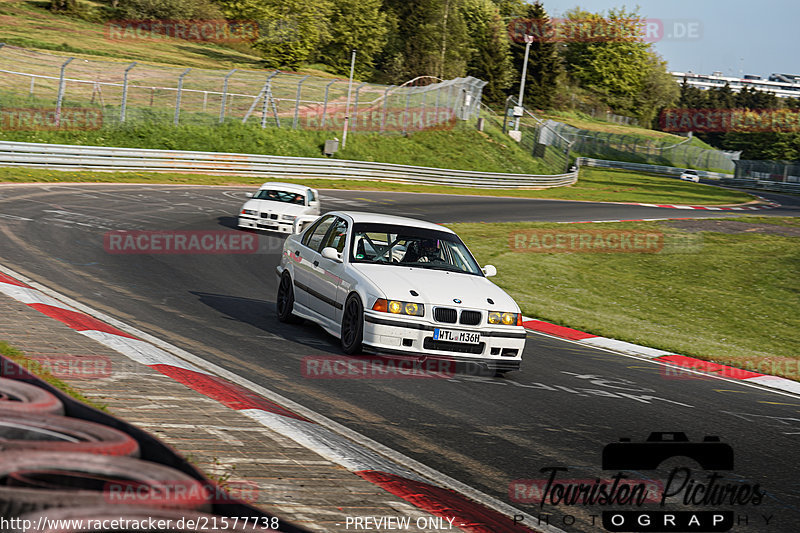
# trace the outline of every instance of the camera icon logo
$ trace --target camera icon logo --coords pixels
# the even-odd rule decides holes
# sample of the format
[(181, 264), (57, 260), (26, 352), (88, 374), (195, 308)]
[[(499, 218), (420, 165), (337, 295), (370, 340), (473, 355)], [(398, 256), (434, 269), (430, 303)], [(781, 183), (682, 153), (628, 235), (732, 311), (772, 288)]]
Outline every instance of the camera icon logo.
[(705, 436), (702, 442), (691, 442), (684, 432), (652, 432), (645, 442), (631, 442), (630, 438), (621, 438), (619, 442), (607, 444), (604, 448), (602, 454), (602, 469), (607, 470), (655, 470), (664, 460), (674, 457), (684, 456), (694, 460), (705, 470), (734, 470), (734, 455), (732, 447), (728, 444), (722, 442), (718, 436)]

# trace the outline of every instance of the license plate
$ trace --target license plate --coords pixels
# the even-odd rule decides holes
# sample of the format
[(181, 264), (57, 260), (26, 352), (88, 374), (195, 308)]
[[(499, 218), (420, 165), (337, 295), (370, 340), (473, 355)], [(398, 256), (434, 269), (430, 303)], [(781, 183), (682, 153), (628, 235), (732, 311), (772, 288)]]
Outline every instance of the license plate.
[(261, 228), (276, 228), (277, 226), (277, 224), (273, 223), (262, 223), (264, 222), (260, 223), (257, 225)]
[(439, 340), (460, 343), (475, 344), (479, 344), (481, 340), (479, 333), (473, 332), (468, 332), (435, 328), (434, 331), (434, 340)]

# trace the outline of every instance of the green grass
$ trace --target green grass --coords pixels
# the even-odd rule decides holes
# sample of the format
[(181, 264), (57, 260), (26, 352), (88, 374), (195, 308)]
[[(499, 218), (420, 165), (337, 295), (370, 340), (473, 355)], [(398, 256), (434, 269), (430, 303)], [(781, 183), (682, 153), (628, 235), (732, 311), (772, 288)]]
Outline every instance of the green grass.
[[(582, 169), (580, 179), (576, 185), (549, 189), (510, 189), (502, 190), (436, 186), (370, 181), (311, 179), (297, 180), (276, 177), (282, 181), (303, 184), (314, 188), (327, 189), (393, 191), (511, 197), (596, 201), (659, 203), (689, 203), (710, 205), (748, 202), (754, 198), (743, 193), (678, 181), (672, 178), (645, 176), (598, 169)], [(220, 176), (204, 174), (122, 172), (82, 172), (0, 167), (0, 182), (15, 183), (39, 182), (60, 183), (70, 182), (166, 184), (229, 185), (248, 185), (257, 186), (265, 181), (268, 177)]]
[[(732, 234), (709, 231), (689, 234), (677, 228), (670, 222), (583, 224), (576, 226), (535, 223), (496, 224), (449, 224), (465, 241), (482, 264), (493, 264), (498, 267), (497, 282), (517, 300), (526, 315), (597, 334), (747, 369), (758, 369), (798, 380), (797, 332), (800, 328), (800, 240), (795, 236), (756, 233), (746, 224), (763, 222), (757, 217), (737, 217), (744, 232)], [(654, 253), (521, 253), (511, 251), (510, 232), (528, 229), (558, 232), (597, 230), (645, 230), (665, 233), (668, 242), (691, 242), (691, 246)], [(770, 222), (797, 228), (796, 219), (770, 219)]]
[(0, 41), (25, 48), (53, 51), (75, 56), (97, 56), (128, 61), (138, 61), (208, 68), (230, 68), (235, 67), (260, 68), (263, 62), (253, 53), (220, 46), (177, 39), (128, 40), (124, 41), (107, 39), (104, 23), (90, 22), (66, 16), (54, 14), (47, 9), (48, 2), (37, 2), (13, 0), (0, 0)]
[(3, 341), (0, 341), (0, 354), (17, 364), (24, 369), (35, 375), (44, 381), (68, 395), (81, 402), (89, 405), (100, 410), (108, 412), (107, 406), (93, 401), (87, 398), (74, 388), (54, 376), (38, 362), (25, 356), (23, 352)]

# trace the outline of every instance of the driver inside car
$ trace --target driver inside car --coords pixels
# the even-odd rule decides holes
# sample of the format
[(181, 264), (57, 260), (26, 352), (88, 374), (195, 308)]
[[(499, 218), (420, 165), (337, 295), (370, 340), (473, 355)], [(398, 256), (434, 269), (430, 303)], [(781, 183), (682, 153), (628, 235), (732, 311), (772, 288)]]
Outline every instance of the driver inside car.
[(420, 262), (424, 263), (442, 259), (441, 256), (438, 240), (428, 239), (423, 239), (423, 240), (412, 242), (403, 261), (404, 262)]

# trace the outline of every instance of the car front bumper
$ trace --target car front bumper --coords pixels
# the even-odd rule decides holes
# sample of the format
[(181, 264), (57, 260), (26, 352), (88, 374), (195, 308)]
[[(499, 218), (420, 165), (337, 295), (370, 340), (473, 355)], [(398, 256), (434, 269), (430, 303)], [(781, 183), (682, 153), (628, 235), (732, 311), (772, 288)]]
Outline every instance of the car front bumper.
[(259, 218), (261, 217), (239, 215), (238, 220), (238, 226), (241, 228), (253, 229), (277, 232), (291, 234), (293, 231), (293, 221), (288, 221), (278, 220)]
[[(449, 361), (475, 363), (499, 370), (514, 370), (519, 369), (525, 344), (526, 332), (520, 325), (506, 328), (495, 328), (483, 326), (466, 326), (454, 324), (436, 324), (420, 321), (403, 320), (394, 316), (387, 317), (385, 313), (377, 313), (365, 312), (363, 343), (368, 350), (376, 352), (422, 359), (439, 359)], [(436, 328), (476, 333), (480, 334), (480, 343), (473, 344), (434, 340), (434, 332)]]

